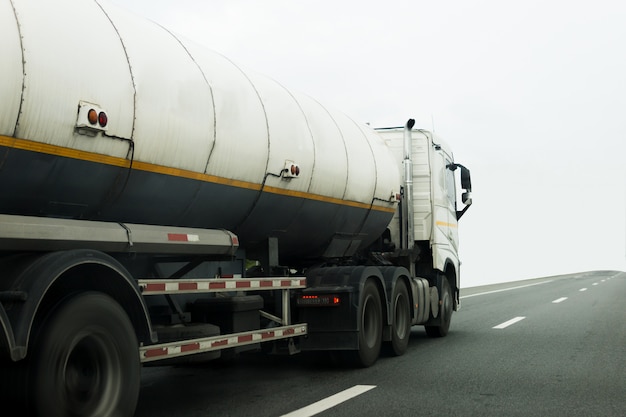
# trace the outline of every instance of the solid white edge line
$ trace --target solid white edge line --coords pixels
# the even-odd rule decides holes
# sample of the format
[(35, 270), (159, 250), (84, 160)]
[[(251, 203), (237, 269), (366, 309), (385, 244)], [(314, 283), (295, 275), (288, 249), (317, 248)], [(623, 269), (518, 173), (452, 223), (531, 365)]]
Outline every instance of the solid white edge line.
[(493, 329), (503, 329), (522, 320), (523, 320), (527, 317), (521, 316), (520, 317), (516, 317), (512, 319), (493, 327)]
[(284, 415), (281, 417), (309, 417), (331, 408), (339, 404), (364, 393), (376, 387), (375, 385), (357, 385), (307, 406)]
[(556, 303), (554, 304), (560, 303), (568, 299), (568, 297), (562, 297), (558, 299), (552, 301), (552, 303)]
[(553, 280), (547, 280), (549, 281), (544, 281), (542, 282), (524, 285), (507, 288), (479, 293), (467, 295), (465, 296), (461, 296), (460, 299), (462, 299), (483, 295), (497, 293), (512, 290), (524, 288), (533, 286), (540, 285), (551, 282), (553, 282)]

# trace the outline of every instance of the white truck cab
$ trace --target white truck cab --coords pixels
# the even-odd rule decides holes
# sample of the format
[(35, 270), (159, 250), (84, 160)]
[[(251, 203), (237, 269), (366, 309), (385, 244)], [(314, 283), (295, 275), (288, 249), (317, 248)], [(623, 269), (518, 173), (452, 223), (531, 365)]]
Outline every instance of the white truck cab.
[[(412, 273), (420, 274), (428, 270), (445, 271), (454, 271), (456, 285), (452, 285), (458, 295), (460, 262), (458, 252), (459, 246), (458, 221), (471, 204), (471, 183), (469, 170), (460, 164), (455, 163), (451, 149), (445, 141), (430, 131), (419, 129), (413, 129), (412, 120), (404, 127), (384, 128), (376, 129), (394, 153), (399, 164), (403, 164), (405, 177), (403, 190), (404, 210), (398, 210), (390, 227), (391, 240), (398, 246), (410, 249), (416, 246), (431, 253), (431, 259), (426, 260), (423, 253), (410, 265), (416, 269)], [(459, 212), (459, 198), (465, 207)], [(403, 221), (403, 216), (414, 221)], [(406, 240), (405, 236), (413, 236)], [(461, 195), (460, 189), (465, 190)]]

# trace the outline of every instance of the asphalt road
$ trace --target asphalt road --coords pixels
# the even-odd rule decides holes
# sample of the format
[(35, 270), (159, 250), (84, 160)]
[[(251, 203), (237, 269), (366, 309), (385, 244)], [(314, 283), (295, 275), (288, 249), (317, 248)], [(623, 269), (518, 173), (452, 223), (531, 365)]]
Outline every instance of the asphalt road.
[(373, 367), (365, 369), (349, 369), (312, 355), (277, 357), (255, 354), (243, 356), (230, 365), (189, 368), (160, 367), (143, 369), (142, 386), (136, 417), (276, 416), (304, 417), (314, 415), (327, 416), (626, 416), (626, 312), (623, 301), (626, 295), (626, 273), (606, 271), (545, 278), (463, 290), (462, 309), (453, 315), (450, 333), (444, 339), (429, 339), (421, 326), (413, 329), (408, 352), (400, 357), (381, 357)]

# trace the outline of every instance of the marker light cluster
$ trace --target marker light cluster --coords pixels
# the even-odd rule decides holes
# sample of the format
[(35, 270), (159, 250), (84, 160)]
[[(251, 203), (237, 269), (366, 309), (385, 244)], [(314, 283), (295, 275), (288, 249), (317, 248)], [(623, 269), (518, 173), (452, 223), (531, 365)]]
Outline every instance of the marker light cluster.
[(286, 178), (298, 178), (300, 174), (300, 168), (298, 164), (293, 161), (289, 160), (285, 160), (285, 165), (283, 171), (283, 177)]
[(108, 116), (106, 111), (99, 106), (93, 103), (83, 101), (79, 101), (79, 105), (76, 126), (78, 133), (94, 136), (99, 132), (107, 130), (108, 122)]
[(96, 124), (103, 128), (107, 126), (108, 121), (108, 117), (104, 111), (99, 111), (99, 113), (96, 109), (92, 108), (88, 110), (88, 115), (87, 117), (89, 122), (92, 126), (96, 126)]

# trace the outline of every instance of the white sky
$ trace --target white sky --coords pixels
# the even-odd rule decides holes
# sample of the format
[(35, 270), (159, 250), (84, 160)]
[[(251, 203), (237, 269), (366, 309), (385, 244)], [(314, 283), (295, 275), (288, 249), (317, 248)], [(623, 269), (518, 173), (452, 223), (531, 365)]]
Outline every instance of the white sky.
[(120, 5), (227, 56), (238, 64), (270, 77), (374, 127), (397, 126), (414, 117), (419, 127), (433, 130), (453, 146), (456, 160), (472, 170), (474, 204), (460, 222), (463, 287), (499, 282), (600, 269), (626, 269), (626, 4), (615, 0), (433, 1), (411, 0), (113, 0)]

